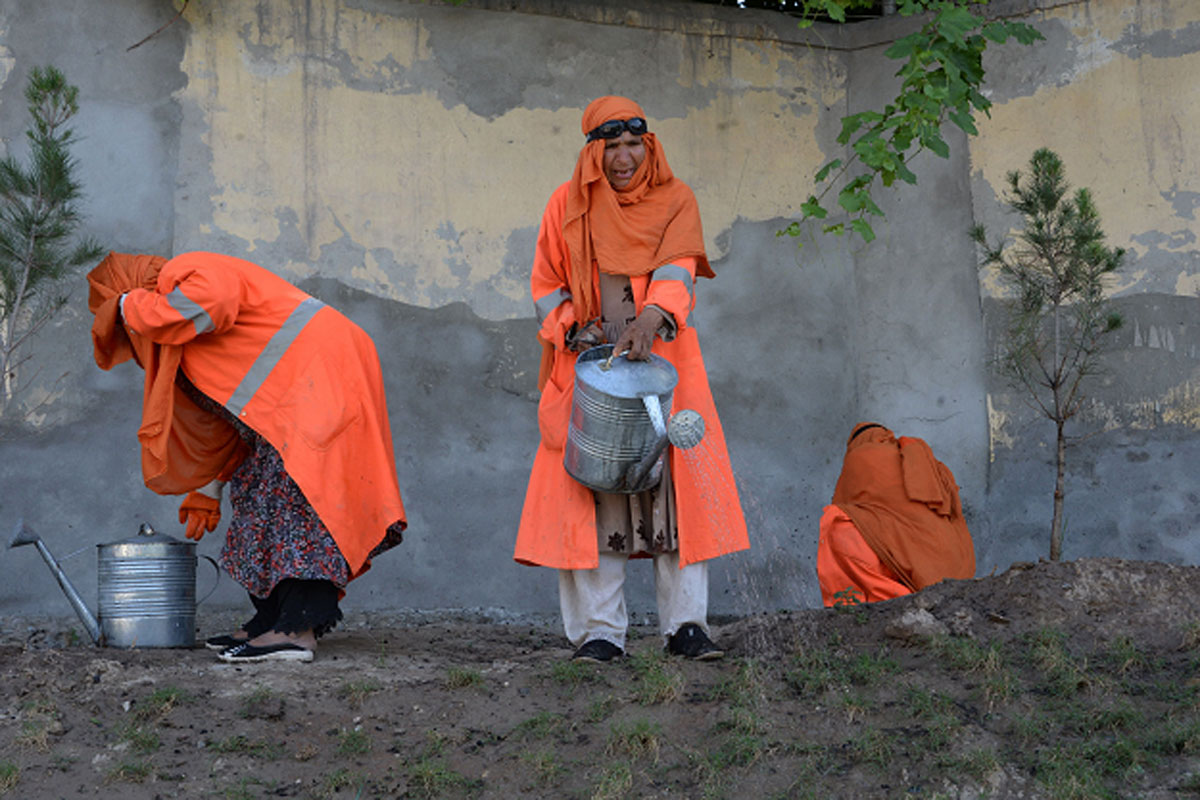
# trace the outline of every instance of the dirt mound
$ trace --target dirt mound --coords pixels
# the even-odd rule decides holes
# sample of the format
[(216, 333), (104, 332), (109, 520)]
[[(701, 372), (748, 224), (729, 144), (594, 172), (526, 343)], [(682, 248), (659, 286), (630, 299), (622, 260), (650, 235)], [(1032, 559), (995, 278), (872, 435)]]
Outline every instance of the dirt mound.
[(714, 635), (729, 651), (723, 661), (700, 664), (665, 657), (653, 629), (633, 629), (627, 659), (601, 667), (574, 665), (556, 625), (502, 624), (477, 618), (389, 619), (347, 625), (325, 639), (313, 664), (223, 665), (205, 650), (116, 650), (87, 647), (70, 628), (8, 619), (0, 630), (0, 796), (18, 798), (90, 796), (104, 790), (125, 798), (628, 797), (1172, 797), (1200, 788), (1191, 767), (1200, 751), (1200, 694), (1194, 684), (1200, 628), (1199, 568), (1109, 558), (1019, 565), (1000, 575), (940, 584), (910, 597), (868, 606), (762, 614), (717, 626)]

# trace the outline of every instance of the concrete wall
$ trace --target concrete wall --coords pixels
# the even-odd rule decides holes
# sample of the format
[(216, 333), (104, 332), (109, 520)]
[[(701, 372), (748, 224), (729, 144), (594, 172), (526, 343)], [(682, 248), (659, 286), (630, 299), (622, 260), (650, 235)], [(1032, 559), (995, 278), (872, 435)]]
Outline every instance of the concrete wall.
[[(79, 157), (88, 231), (112, 249), (168, 254), (206, 248), (255, 260), (338, 307), (372, 334), (383, 358), (401, 485), (411, 517), (407, 541), (350, 588), (348, 611), (481, 607), (523, 613), (556, 610), (555, 575), (511, 563), (511, 548), (536, 436), (536, 349), (527, 277), (539, 217), (548, 194), (570, 174), (580, 143), (579, 112), (596, 95), (619, 92), (642, 102), (675, 170), (697, 193), (717, 279), (700, 284), (695, 316), (752, 533), (754, 550), (713, 564), (712, 608), (721, 615), (815, 604), (816, 523), (839, 471), (844, 439), (854, 422), (870, 418), (929, 441), (961, 483), (983, 573), (1046, 553), (1052, 473), (1046, 470), (1045, 430), (987, 370), (997, 292), (987, 275), (980, 281), (965, 231), (976, 219), (1003, 230), (1002, 180), (1041, 144), (1059, 149), (1073, 183), (1093, 186), (1112, 241), (1131, 248), (1131, 263), (1115, 292), (1130, 318), (1090, 419), (1105, 430), (1072, 455), (1067, 557), (1096, 553), (1197, 563), (1200, 553), (1187, 539), (1197, 501), (1186, 475), (1198, 445), (1188, 318), (1195, 301), (1196, 113), (1188, 95), (1200, 38), (1196, 10), (1185, 2), (1006, 3), (1046, 33), (1050, 42), (1030, 49), (997, 48), (987, 57), (994, 112), (973, 141), (953, 137), (951, 159), (919, 158), (920, 184), (882, 197), (888, 216), (873, 244), (811, 236), (803, 248), (774, 234), (798, 213), (816, 167), (835, 155), (840, 116), (885, 100), (895, 68), (881, 53), (910, 20), (886, 20), (802, 32), (780, 15), (666, 2), (470, 1), (457, 7), (388, 0), (214, 0), (189, 4), (184, 16), (143, 46), (125, 50), (175, 14), (162, 0), (11, 0), (0, 7), (0, 147), (20, 155), (26, 116), (21, 95), (30, 66), (53, 61), (81, 90)], [(91, 363), (83, 288), (37, 344), (22, 405), (0, 424), (0, 528), (23, 516), (61, 556), (86, 597), (95, 596), (93, 545), (130, 535), (144, 518), (173, 533), (176, 502), (141, 487), (136, 448), (140, 371), (129, 365), (104, 374)], [(0, 614), (68, 608), (32, 550), (0, 552)], [(652, 609), (648, 570), (633, 568), (630, 600), (635, 612)], [(241, 594), (226, 581), (212, 603), (237, 606)], [(217, 554), (221, 530), (201, 542), (201, 553)]]

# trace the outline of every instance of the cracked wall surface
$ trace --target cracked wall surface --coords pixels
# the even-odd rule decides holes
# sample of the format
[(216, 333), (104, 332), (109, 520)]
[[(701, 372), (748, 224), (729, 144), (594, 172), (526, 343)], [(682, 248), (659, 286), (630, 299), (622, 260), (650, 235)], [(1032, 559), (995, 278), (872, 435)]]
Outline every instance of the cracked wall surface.
[[(511, 562), (513, 539), (536, 441), (536, 329), (526, 283), (540, 216), (549, 193), (569, 176), (581, 143), (580, 110), (596, 95), (622, 93), (641, 101), (676, 173), (696, 190), (716, 280), (699, 282), (694, 317), (751, 531), (753, 549), (713, 564), (712, 613), (735, 614), (818, 603), (814, 564), (818, 521), (839, 472), (846, 435), (862, 419), (927, 439), (958, 479), (983, 573), (1046, 554), (1051, 480), (1047, 429), (989, 369), (1002, 296), (992, 275), (981, 274), (966, 229), (977, 220), (1000, 232), (1014, 223), (1001, 206), (1005, 175), (1045, 144), (1062, 154), (1072, 184), (1092, 187), (1112, 243), (1128, 248), (1130, 261), (1111, 291), (1125, 318), (1077, 433), (1093, 433), (1072, 453), (1066, 557), (1098, 554), (1200, 563), (1200, 548), (1187, 535), (1200, 519), (1193, 487), (1200, 409), (1196, 370), (1198, 161), (1196, 91), (1200, 9), (1192, 2), (1005, 0), (1000, 4), (1046, 33), (1044, 45), (990, 49), (986, 90), (995, 105), (974, 139), (949, 131), (951, 158), (915, 158), (919, 184), (880, 194), (879, 239), (777, 238), (811, 190), (814, 170), (845, 151), (836, 142), (842, 115), (887, 101), (896, 67), (882, 53), (911, 20), (885, 20), (802, 32), (783, 15), (652, 1), (469, 0), (456, 6), (403, 0), (205, 0), (133, 51), (126, 48), (169, 21), (175, 9), (158, 0), (12, 0), (0, 6), (0, 151), (22, 152), (23, 83), (31, 65), (54, 61), (81, 87), (78, 155), (88, 231), (113, 249), (168, 254), (202, 248), (258, 261), (342, 310), (372, 334), (383, 362), (399, 475), (411, 524), (406, 541), (350, 587), (346, 610), (481, 608), (501, 613), (556, 612), (556, 576)], [(58, 553), (87, 553), (92, 545), (125, 537), (145, 518), (173, 533), (177, 499), (156, 497), (141, 486), (136, 447), (141, 372), (129, 365), (105, 374), (91, 360), (85, 290), (78, 283), (66, 309), (32, 350), (34, 371), (22, 421), (0, 420), (0, 525), (25, 517)], [(53, 578), (22, 551), (0, 559), (0, 590), (0, 617), (60, 600)], [(648, 570), (630, 568), (630, 605), (636, 614), (654, 609)], [(82, 555), (69, 568), (87, 598), (94, 592), (94, 566)], [(242, 605), (240, 590), (224, 582), (211, 604)], [(217, 554), (221, 530), (201, 542), (201, 553)]]

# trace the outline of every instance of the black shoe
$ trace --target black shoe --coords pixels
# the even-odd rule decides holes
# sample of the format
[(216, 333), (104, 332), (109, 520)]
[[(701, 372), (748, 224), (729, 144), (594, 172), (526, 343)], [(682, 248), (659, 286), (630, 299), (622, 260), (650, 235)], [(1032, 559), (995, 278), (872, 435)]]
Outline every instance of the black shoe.
[(725, 652), (714, 644), (701, 627), (695, 623), (686, 623), (677, 630), (668, 640), (667, 649), (668, 653), (696, 660), (712, 660), (721, 658)]
[(571, 658), (571, 662), (581, 662), (598, 663), (607, 662), (624, 655), (623, 650), (611, 642), (601, 639), (594, 639), (586, 642), (576, 650)]
[(310, 662), (314, 659), (313, 651), (295, 644), (285, 642), (278, 644), (262, 646), (255, 646), (243, 641), (237, 645), (221, 652), (218, 657), (223, 661), (229, 663), (253, 663), (272, 660)]
[(244, 638), (236, 638), (231, 635), (217, 635), (209, 638), (205, 640), (205, 647), (211, 650), (222, 651), (244, 643), (248, 640)]

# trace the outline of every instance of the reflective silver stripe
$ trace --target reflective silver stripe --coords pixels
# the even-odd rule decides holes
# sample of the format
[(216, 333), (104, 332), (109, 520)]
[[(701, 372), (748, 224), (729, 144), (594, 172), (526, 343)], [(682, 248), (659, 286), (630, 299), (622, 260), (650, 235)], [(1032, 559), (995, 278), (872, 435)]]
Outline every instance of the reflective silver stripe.
[(180, 287), (176, 286), (166, 297), (168, 304), (184, 318), (193, 322), (196, 335), (198, 335), (212, 331), (215, 326), (210, 316), (203, 307), (186, 296)]
[(543, 321), (553, 310), (563, 303), (572, 299), (570, 292), (565, 288), (561, 287), (548, 294), (535, 300), (535, 309), (537, 316), (539, 322)]
[(686, 269), (680, 266), (673, 264), (665, 264), (655, 269), (652, 276), (652, 281), (665, 280), (672, 280), (679, 281), (685, 284), (690, 297), (694, 297), (694, 280), (690, 272)]
[(240, 415), (245, 406), (253, 397), (302, 330), (317, 312), (326, 305), (320, 301), (309, 297), (293, 310), (282, 326), (272, 336), (225, 405), (227, 409), (236, 415)]

